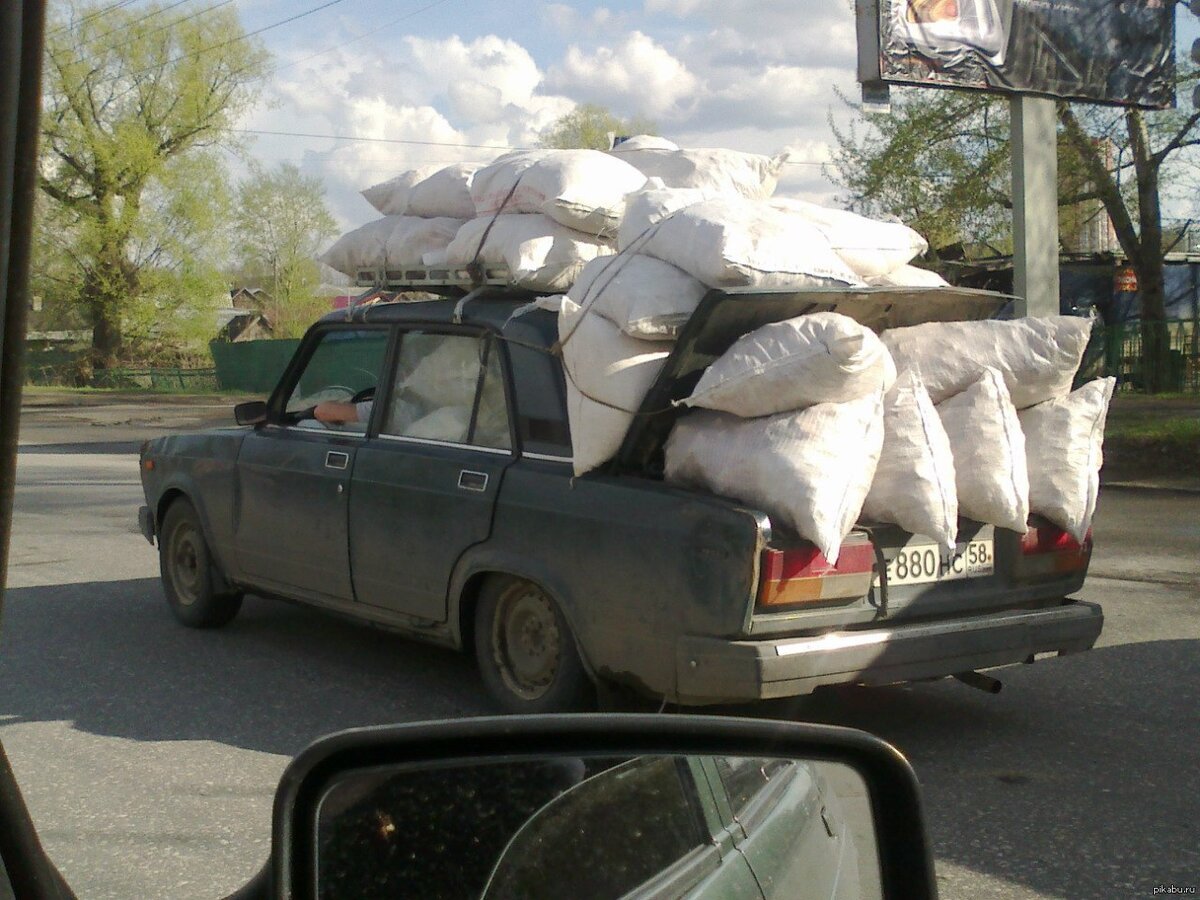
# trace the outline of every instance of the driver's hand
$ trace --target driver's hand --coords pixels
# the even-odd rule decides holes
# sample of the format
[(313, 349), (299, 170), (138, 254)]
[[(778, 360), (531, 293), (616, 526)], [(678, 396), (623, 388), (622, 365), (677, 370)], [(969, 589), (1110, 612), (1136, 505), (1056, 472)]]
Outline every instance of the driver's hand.
[(314, 417), (323, 424), (332, 425), (343, 425), (358, 422), (358, 411), (355, 403), (342, 401), (328, 401), (318, 404), (314, 409)]

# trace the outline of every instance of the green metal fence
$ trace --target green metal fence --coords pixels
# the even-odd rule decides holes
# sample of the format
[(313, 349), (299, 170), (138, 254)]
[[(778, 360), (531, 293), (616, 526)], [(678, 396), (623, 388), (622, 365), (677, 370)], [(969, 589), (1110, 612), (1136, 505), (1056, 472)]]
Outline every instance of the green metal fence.
[(242, 342), (211, 342), (209, 346), (214, 362), (217, 380), (222, 390), (235, 390), (265, 396), (271, 392), (299, 345), (299, 339), (274, 339)]
[[(216, 391), (219, 387), (215, 368), (141, 367), (122, 367), (95, 371), (91, 375), (88, 386), (96, 388), (158, 392), (196, 393)], [(30, 354), (26, 368), (26, 383), (32, 385), (58, 387), (73, 387), (78, 385), (80, 377), (78, 356), (63, 355), (51, 357), (45, 353)]]
[[(1140, 322), (1095, 327), (1081, 371), (1082, 378), (1111, 375), (1117, 377), (1119, 390), (1143, 390), (1148, 384), (1143, 360), (1144, 332)], [(1163, 388), (1170, 392), (1200, 393), (1200, 324), (1194, 319), (1168, 321), (1159, 325), (1162, 344), (1167, 347), (1162, 380)]]

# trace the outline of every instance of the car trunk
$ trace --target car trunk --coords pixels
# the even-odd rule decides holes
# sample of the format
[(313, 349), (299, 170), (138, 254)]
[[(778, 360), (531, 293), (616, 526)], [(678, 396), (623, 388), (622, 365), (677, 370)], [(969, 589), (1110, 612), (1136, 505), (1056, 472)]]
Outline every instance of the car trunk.
[[(811, 544), (785, 530), (774, 526), (760, 562), (759, 602), (745, 632), (761, 635), (868, 626), (882, 618), (898, 622), (953, 617), (995, 610), (1052, 605), (1082, 585), (1090, 552), (1090, 540), (1083, 548), (1063, 541), (1061, 532), (1038, 520), (1024, 542), (1017, 533), (961, 519), (958, 558), (944, 558), (931, 539), (885, 524), (862, 521), (847, 541), (837, 568), (832, 570)], [(672, 404), (688, 396), (705, 369), (741, 336), (764, 324), (818, 311), (837, 311), (877, 331), (927, 322), (983, 319), (995, 316), (1012, 298), (997, 293), (953, 288), (923, 289), (819, 289), (794, 293), (710, 291), (684, 328), (611, 467), (614, 473), (660, 479), (664, 469), (663, 448), (677, 417), (685, 412)], [(787, 588), (766, 605), (772, 571)], [(945, 577), (946, 568), (963, 568)], [(879, 575), (885, 565), (891, 578)]]

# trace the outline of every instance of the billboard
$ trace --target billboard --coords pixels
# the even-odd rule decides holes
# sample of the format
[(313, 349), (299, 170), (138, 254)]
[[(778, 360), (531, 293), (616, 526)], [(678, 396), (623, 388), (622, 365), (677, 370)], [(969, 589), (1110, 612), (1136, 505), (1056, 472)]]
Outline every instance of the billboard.
[(1174, 0), (859, 0), (859, 80), (863, 82), (988, 90), (1005, 93), (1025, 93), (1112, 104), (1160, 108), (1174, 106)]

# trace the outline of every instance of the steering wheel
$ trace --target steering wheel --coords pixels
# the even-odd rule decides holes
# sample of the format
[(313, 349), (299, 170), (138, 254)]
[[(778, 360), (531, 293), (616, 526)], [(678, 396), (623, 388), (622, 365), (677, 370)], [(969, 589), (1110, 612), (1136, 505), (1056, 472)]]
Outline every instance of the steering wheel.
[(369, 386), (358, 391), (353, 394), (349, 402), (356, 403), (363, 402), (369, 400), (374, 400), (376, 392), (376, 386)]

